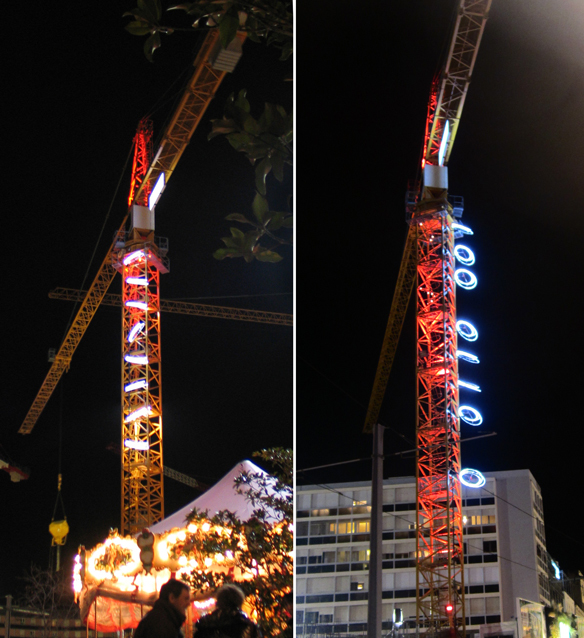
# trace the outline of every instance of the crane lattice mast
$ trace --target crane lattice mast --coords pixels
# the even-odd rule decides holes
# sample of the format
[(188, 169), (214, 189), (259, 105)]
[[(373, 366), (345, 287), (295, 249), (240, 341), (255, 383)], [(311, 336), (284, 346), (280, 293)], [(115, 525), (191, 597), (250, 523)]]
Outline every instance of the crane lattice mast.
[(460, 422), (458, 414), (458, 382), (455, 267), (454, 262), (455, 217), (462, 214), (462, 208), (449, 202), (447, 166), (487, 18), (491, 0), (461, 0), (446, 62), (440, 75), (433, 84), (429, 101), (422, 161), (422, 185), (409, 192), (406, 200), (409, 228), (398, 279), (364, 427), (364, 432), (371, 432), (377, 421), (409, 300), (417, 277), (416, 310), (417, 426), (416, 480), (417, 484), (416, 557), (417, 620), (420, 631), (433, 636), (447, 630), (451, 635), (466, 636), (464, 594), (464, 554), (461, 491), (458, 477), (461, 469), (460, 450)]

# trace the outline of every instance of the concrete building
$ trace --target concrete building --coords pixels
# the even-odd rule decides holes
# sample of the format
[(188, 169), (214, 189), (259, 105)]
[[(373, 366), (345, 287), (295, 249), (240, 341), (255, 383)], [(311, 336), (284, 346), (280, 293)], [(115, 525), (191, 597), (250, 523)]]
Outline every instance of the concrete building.
[[(551, 603), (541, 492), (537, 482), (528, 470), (485, 473), (486, 485), (479, 489), (463, 487), (466, 614), (467, 634), (478, 637), (480, 625), (491, 624), (494, 634), (505, 634), (506, 623), (517, 618), (517, 599), (546, 606)], [(365, 634), (367, 624), (368, 573), (371, 490), (369, 482), (332, 484), (328, 486), (299, 486), (296, 492), (296, 565), (297, 635), (318, 634)], [(382, 614), (384, 632), (391, 630), (394, 609), (399, 609), (404, 620), (399, 633), (414, 632), (416, 611), (415, 532), (416, 496), (414, 477), (386, 478), (383, 491)]]

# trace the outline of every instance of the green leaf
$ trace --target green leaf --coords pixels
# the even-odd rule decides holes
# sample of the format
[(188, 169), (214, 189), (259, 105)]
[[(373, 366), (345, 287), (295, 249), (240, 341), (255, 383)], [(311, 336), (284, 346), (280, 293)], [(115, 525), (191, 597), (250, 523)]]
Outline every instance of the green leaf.
[(221, 44), (225, 49), (235, 37), (239, 26), (239, 19), (237, 13), (233, 14), (228, 12), (222, 16), (219, 26), (219, 31)]
[(137, 0), (138, 8), (148, 17), (151, 22), (158, 22), (160, 19), (162, 14), (161, 7), (159, 0)]
[(280, 58), (279, 59), (280, 61), (284, 61), (288, 59), (292, 53), (293, 51), (293, 42), (291, 41), (287, 41), (282, 45)]
[(238, 221), (242, 223), (246, 223), (252, 225), (252, 226), (256, 226), (257, 225), (253, 222), (247, 219), (243, 214), (237, 213), (233, 213), (225, 217), (226, 220), (233, 221)]
[(239, 229), (235, 227), (230, 227), (230, 231), (233, 237), (236, 238), (243, 240), (245, 237), (244, 233)]
[(245, 237), (243, 245), (244, 251), (248, 250), (253, 251), (260, 237), (263, 233), (263, 231), (254, 230), (256, 231), (249, 231), (245, 233)]
[(281, 152), (275, 151), (271, 156), (271, 161), (274, 177), (280, 182), (282, 182), (284, 178), (283, 170), (284, 162), (284, 157)]
[(259, 126), (257, 121), (249, 113), (243, 117), (242, 122), (244, 131), (248, 133), (256, 135), (259, 134)]
[(238, 243), (231, 237), (224, 237), (220, 239), (223, 241), (227, 248), (236, 248), (238, 247)]
[(224, 248), (219, 248), (221, 249), (217, 249), (213, 254), (213, 257), (218, 260), (222, 260), (226, 258), (227, 257), (232, 257), (236, 256), (237, 251), (232, 249)]
[(287, 216), (283, 221), (283, 227), (288, 228), (293, 228), (293, 217), (290, 215), (291, 216)]
[(270, 217), (269, 221), (266, 226), (267, 229), (271, 231), (275, 231), (282, 227), (284, 220), (286, 216), (286, 213), (279, 211), (270, 211)]
[(258, 252), (255, 256), (257, 260), (263, 262), (276, 263), (282, 260), (283, 258), (282, 256), (275, 252), (267, 249), (263, 249)]
[(145, 43), (143, 48), (145, 56), (150, 62), (154, 62), (152, 57), (155, 50), (160, 47), (160, 36), (158, 33), (154, 33), (147, 39)]
[(239, 93), (237, 98), (234, 102), (235, 106), (248, 114), (250, 111), (250, 104), (246, 97), (246, 90), (242, 89)]
[(146, 25), (143, 21), (134, 21), (129, 23), (125, 26), (125, 30), (126, 30), (131, 34), (137, 36), (143, 36), (149, 34), (151, 30), (150, 26)]
[(223, 134), (229, 134), (237, 130), (236, 124), (233, 119), (221, 118), (223, 119), (217, 119), (211, 120), (212, 127), (212, 131), (208, 134), (208, 140), (209, 140), (218, 135)]
[(253, 138), (249, 134), (245, 133), (233, 133), (226, 136), (232, 147), (238, 150), (244, 151), (247, 149), (241, 148), (249, 144)]
[(266, 187), (265, 180), (267, 175), (271, 169), (271, 162), (269, 157), (265, 157), (258, 165), (255, 172), (256, 174), (256, 188), (258, 192), (262, 195), (266, 195)]
[(256, 193), (254, 200), (252, 204), (252, 210), (256, 218), (261, 224), (265, 223), (269, 209), (268, 203), (265, 197), (260, 193)]

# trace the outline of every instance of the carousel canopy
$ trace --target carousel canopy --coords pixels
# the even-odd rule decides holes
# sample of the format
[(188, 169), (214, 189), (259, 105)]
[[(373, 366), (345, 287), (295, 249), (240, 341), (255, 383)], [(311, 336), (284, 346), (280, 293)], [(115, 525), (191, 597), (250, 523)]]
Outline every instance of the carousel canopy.
[(150, 527), (150, 531), (155, 534), (159, 534), (169, 531), (174, 528), (185, 528), (187, 517), (195, 507), (201, 512), (207, 510), (210, 518), (222, 510), (228, 510), (236, 515), (241, 521), (247, 521), (253, 514), (254, 507), (244, 494), (239, 494), (236, 490), (234, 480), (246, 471), (252, 474), (259, 474), (268, 477), (266, 472), (249, 460), (245, 460), (235, 466), (217, 483), (203, 494), (176, 512)]

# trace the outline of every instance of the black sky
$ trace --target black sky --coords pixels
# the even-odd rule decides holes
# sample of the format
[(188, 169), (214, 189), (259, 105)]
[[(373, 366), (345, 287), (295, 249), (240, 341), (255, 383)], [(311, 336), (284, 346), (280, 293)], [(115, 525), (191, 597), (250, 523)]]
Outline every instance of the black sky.
[[(583, 467), (581, 302), (583, 214), (581, 201), (584, 154), (584, 8), (574, 0), (546, 1), (494, 0), (449, 165), (450, 194), (465, 197), (463, 220), (476, 233), (467, 242), (477, 254), (478, 289), (458, 294), (459, 316), (473, 320), (481, 335), (475, 347), (482, 364), (465, 368), (467, 380), (480, 384), (483, 393), (473, 398), (486, 420), (479, 429), (463, 425), (463, 438), (496, 431), (496, 436), (462, 444), (462, 465), (484, 470), (530, 469), (543, 490), (548, 550), (564, 569), (584, 569), (584, 542), (576, 522), (582, 515), (582, 471)], [(449, 38), (456, 1), (415, 0), (345, 6), (327, 0), (299, 11), (297, 51), (299, 108), (298, 199), (302, 204), (298, 226), (297, 307), (297, 469), (371, 456), (371, 437), (361, 433), (406, 235), (404, 199), (408, 181), (414, 178), (421, 148), (430, 86)], [(415, 427), (415, 366), (414, 315), (409, 311), (380, 418), (387, 430), (385, 476), (414, 475), (414, 459), (394, 455), (413, 446)], [(296, 474), (299, 484), (370, 479), (370, 462)]]
[[(0, 596), (17, 592), (19, 575), (32, 562), (46, 568), (50, 542), (48, 530), (56, 500), (59, 465), (59, 423), (62, 419), (63, 502), (71, 531), (63, 553), (65, 568), (81, 542), (89, 548), (102, 541), (120, 521), (120, 460), (106, 447), (120, 442), (120, 366), (121, 312), (114, 308), (100, 307), (77, 351), (70, 369), (29, 436), (17, 432), (49, 368), (47, 350), (60, 346), (71, 311), (70, 303), (48, 299), (48, 292), (58, 286), (80, 288), (107, 214), (111, 208), (85, 287), (90, 284), (124, 215), (129, 183), (129, 169), (122, 173), (139, 119), (152, 112), (155, 135), (159, 134), (188, 75), (200, 38), (177, 34), (165, 40), (152, 65), (142, 55), (143, 40), (128, 35), (122, 14), (135, 6), (126, 0), (98, 6), (71, 2), (33, 7), (20, 2), (5, 9), (4, 22), (11, 25), (2, 41), (3, 91), (2, 159), (4, 254), (4, 344), (2, 452), (32, 471), (28, 480), (13, 484), (5, 472), (0, 472), (3, 558), (0, 573)], [(162, 384), (165, 464), (210, 486), (240, 461), (263, 447), (292, 445), (292, 328), (177, 315), (162, 315)], [(221, 117), (228, 94), (246, 88), (257, 117), (266, 101), (292, 107), (292, 61), (280, 62), (278, 52), (247, 41), (237, 72), (226, 78), (157, 206), (157, 234), (169, 238), (171, 271), (161, 278), (161, 298), (292, 313), (293, 289), (292, 249), (284, 248), (285, 259), (277, 265), (214, 260), (212, 254), (230, 230), (225, 216), (236, 211), (250, 216), (254, 191), (252, 166), (223, 139), (207, 141), (211, 118)], [(168, 479), (165, 484), (167, 514), (183, 506), (200, 493)], [(275, 188), (270, 204), (281, 210), (292, 190), (291, 170), (284, 185)], [(109, 292), (121, 292), (117, 278)]]

